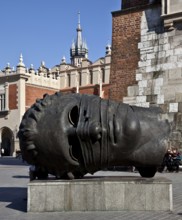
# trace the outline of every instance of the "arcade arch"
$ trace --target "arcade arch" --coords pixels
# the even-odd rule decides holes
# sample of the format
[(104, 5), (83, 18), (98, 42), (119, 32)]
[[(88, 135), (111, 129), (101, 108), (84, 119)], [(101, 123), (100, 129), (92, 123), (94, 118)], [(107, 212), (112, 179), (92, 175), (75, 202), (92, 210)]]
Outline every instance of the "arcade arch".
[(2, 129), (1, 127), (0, 133), (1, 151), (2, 153), (2, 149), (4, 149), (3, 152), (4, 152), (3, 155), (6, 156), (13, 156), (14, 148), (14, 137), (13, 133), (11, 129), (7, 127), (3, 127)]

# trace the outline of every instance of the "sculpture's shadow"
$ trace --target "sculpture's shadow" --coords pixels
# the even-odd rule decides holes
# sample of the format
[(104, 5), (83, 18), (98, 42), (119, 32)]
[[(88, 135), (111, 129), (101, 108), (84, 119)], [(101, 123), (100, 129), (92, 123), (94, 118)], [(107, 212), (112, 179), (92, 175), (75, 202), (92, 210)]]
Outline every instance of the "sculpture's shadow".
[(19, 187), (0, 187), (0, 203), (10, 203), (5, 207), (12, 209), (23, 212), (26, 212), (27, 210), (27, 188)]

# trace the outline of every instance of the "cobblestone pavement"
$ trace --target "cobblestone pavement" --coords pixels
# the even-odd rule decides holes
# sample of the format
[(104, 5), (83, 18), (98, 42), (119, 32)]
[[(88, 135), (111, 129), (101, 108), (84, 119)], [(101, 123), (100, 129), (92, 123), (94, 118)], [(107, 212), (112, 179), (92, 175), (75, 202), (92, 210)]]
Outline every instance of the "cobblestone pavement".
[[(27, 183), (29, 182), (28, 171), (28, 165), (21, 162), (21, 160), (13, 158), (0, 158), (0, 220), (36, 220), (40, 219), (47, 220), (53, 219), (51, 220), (137, 220), (182, 220), (182, 170), (178, 173), (157, 173), (155, 178), (161, 176), (165, 177), (173, 181), (173, 202), (174, 208), (173, 212), (135, 211), (126, 211), (114, 212), (116, 211), (108, 212), (104, 212), (99, 211), (95, 212), (63, 212), (41, 213), (26, 213), (27, 204), (27, 200), (26, 196), (27, 192)], [(95, 175), (122, 176), (138, 176), (138, 173), (124, 172), (119, 172), (103, 171), (95, 174)]]

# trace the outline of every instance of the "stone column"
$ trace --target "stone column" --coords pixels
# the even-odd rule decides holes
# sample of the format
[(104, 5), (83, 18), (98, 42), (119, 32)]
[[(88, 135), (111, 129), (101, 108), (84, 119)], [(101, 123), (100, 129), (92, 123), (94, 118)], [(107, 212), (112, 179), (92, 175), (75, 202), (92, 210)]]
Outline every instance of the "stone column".
[(5, 110), (7, 110), (8, 112), (9, 108), (9, 84), (7, 81), (4, 85), (5, 91)]
[(26, 108), (26, 81), (28, 78), (27, 76), (22, 74), (22, 76), (21, 74), (19, 79), (18, 86), (18, 102), (19, 116), (21, 122), (21, 120), (23, 115), (24, 115)]

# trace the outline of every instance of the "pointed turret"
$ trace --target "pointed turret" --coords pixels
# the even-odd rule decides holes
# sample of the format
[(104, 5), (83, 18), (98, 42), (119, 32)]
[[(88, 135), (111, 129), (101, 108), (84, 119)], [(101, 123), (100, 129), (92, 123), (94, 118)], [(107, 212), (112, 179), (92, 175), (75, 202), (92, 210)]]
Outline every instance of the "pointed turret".
[(108, 43), (106, 46), (106, 55), (111, 55), (111, 45)]
[(18, 74), (24, 73), (22, 74), (24, 74), (26, 70), (25, 65), (23, 62), (23, 58), (22, 54), (20, 54), (19, 63), (18, 62), (16, 70)]
[(81, 49), (83, 43), (82, 40), (82, 31), (80, 21), (80, 11), (78, 14), (78, 26), (76, 30), (77, 30), (77, 34), (76, 47), (76, 48), (80, 49), (79, 48)]
[(19, 63), (18, 62), (17, 66), (25, 67), (25, 64), (23, 62), (23, 56), (24, 55), (20, 54)]
[(66, 60), (65, 56), (63, 56), (61, 62), (63, 64), (67, 63), (66, 62)]
[(85, 42), (82, 38), (82, 30), (80, 22), (80, 11), (78, 14), (78, 25), (76, 31), (77, 31), (77, 35), (76, 40), (72, 42), (72, 45), (70, 50), (71, 62), (72, 65), (79, 66), (81, 63), (83, 58), (88, 58), (88, 50), (87, 46), (86, 41)]
[(7, 63), (7, 65), (4, 70), (5, 74), (10, 74), (12, 70), (10, 66), (10, 63)]
[(34, 74), (35, 74), (35, 70), (33, 64), (31, 64), (28, 72)]

